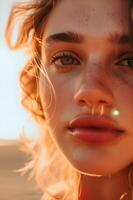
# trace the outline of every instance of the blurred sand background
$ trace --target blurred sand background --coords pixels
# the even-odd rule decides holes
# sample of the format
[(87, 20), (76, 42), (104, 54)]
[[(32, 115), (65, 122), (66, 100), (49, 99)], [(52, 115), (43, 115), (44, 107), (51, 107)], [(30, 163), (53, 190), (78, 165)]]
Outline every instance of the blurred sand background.
[(37, 187), (34, 181), (28, 181), (26, 175), (21, 177), (19, 173), (14, 173), (13, 170), (16, 169), (23, 167), (25, 162), (29, 160), (28, 159), (18, 148), (18, 143), (15, 141), (0, 140), (0, 200), (40, 200), (41, 196), (41, 192)]

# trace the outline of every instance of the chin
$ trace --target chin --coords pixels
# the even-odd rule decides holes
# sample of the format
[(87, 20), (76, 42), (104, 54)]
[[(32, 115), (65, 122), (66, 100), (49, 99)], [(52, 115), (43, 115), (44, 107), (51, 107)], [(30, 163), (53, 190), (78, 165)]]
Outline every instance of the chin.
[(109, 176), (114, 174), (120, 171), (121, 169), (117, 166), (110, 165), (110, 163), (108, 164), (109, 163), (104, 164), (98, 163), (94, 165), (93, 164), (89, 164), (89, 166), (85, 165), (86, 164), (81, 164), (81, 162), (79, 163), (71, 163), (72, 165), (75, 169), (76, 170), (81, 174), (87, 175), (90, 176), (98, 177), (105, 176)]

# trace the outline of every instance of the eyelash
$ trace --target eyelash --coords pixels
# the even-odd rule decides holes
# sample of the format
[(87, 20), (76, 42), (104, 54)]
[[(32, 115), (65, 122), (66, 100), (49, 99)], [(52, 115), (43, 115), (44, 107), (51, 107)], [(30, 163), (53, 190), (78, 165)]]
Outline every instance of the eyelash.
[[(55, 67), (64, 68), (69, 68), (65, 66), (69, 66), (70, 67), (72, 65), (79, 65), (80, 63), (80, 62), (76, 55), (72, 52), (60, 52), (58, 53), (53, 56), (52, 57), (50, 61), (50, 64), (54, 64), (53, 63), (57, 66)], [(62, 61), (60, 60), (64, 58), (65, 59), (73, 59), (71, 61), (75, 63), (69, 64), (68, 64), (60, 66), (57, 64), (54, 63), (59, 60)], [(76, 60), (76, 64), (75, 62)]]

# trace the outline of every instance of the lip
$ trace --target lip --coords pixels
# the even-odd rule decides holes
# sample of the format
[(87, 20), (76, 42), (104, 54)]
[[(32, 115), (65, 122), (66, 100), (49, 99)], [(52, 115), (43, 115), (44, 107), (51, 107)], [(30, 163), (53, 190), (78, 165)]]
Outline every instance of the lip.
[(102, 144), (110, 142), (114, 140), (124, 133), (124, 129), (123, 131), (120, 127), (118, 127), (116, 123), (108, 117), (104, 116), (92, 116), (87, 114), (83, 114), (77, 116), (69, 122), (69, 124), (68, 129), (70, 134), (79, 139), (87, 143)]

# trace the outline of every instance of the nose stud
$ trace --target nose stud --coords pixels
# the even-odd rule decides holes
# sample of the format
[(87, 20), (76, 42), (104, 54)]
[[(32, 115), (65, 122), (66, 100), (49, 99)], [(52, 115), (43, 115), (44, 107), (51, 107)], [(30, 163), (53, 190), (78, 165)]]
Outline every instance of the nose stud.
[(111, 111), (111, 115), (115, 117), (120, 115), (120, 111), (116, 109), (112, 109)]

